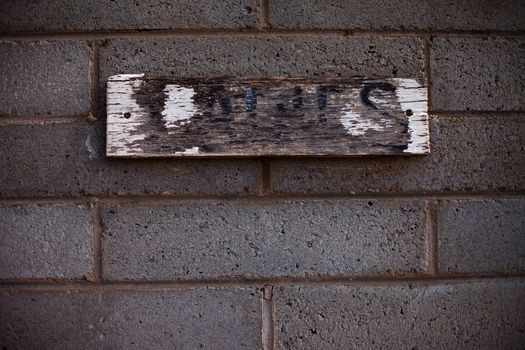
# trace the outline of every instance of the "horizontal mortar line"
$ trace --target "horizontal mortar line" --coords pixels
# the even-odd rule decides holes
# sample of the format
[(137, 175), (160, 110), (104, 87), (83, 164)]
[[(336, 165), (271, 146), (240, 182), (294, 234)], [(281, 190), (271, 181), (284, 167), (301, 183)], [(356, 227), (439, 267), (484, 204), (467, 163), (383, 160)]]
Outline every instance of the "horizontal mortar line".
[(84, 196), (32, 197), (18, 197), (0, 199), (0, 205), (46, 204), (57, 204), (64, 203), (83, 204), (96, 201), (101, 205), (130, 204), (164, 204), (197, 201), (248, 202), (264, 203), (273, 201), (330, 200), (444, 200), (470, 199), (475, 200), (485, 199), (489, 200), (500, 199), (512, 199), (525, 197), (525, 190), (518, 191), (490, 192), (475, 192), (463, 193), (459, 192), (429, 193), (363, 193), (355, 194), (349, 193), (313, 194), (303, 193), (268, 193), (267, 195), (253, 194), (223, 195), (132, 195), (106, 196)]
[(4, 198), (0, 198), (0, 206), (12, 206), (33, 204), (35, 205), (58, 204), (64, 204), (87, 205), (96, 202), (98, 199), (98, 197), (81, 196), (75, 197), (64, 197), (60, 196), (58, 197), (36, 197)]
[(407, 36), (411, 37), (418, 36), (441, 36), (446, 37), (450, 36), (467, 37), (521, 37), (525, 36), (525, 31), (520, 30), (516, 31), (492, 30), (410, 30), (388, 29), (324, 29), (320, 28), (302, 29), (287, 29), (265, 28), (258, 29), (250, 28), (206, 28), (202, 29), (170, 29), (148, 30), (117, 30), (85, 31), (57, 31), (41, 32), (37, 33), (33, 32), (28, 32), (6, 33), (0, 34), (0, 41), (37, 40), (96, 40), (119, 39), (140, 39), (185, 36), (249, 36), (282, 35), (322, 35), (355, 36), (365, 35), (398, 36)]
[(54, 291), (58, 292), (63, 291), (93, 292), (108, 291), (131, 291), (176, 290), (184, 290), (202, 288), (256, 288), (261, 289), (268, 285), (286, 287), (329, 286), (363, 287), (362, 286), (386, 287), (391, 286), (424, 286), (475, 283), (492, 282), (525, 279), (525, 272), (510, 274), (498, 274), (438, 275), (434, 276), (426, 275), (418, 275), (401, 277), (397, 276), (348, 277), (330, 276), (308, 277), (243, 278), (198, 280), (144, 281), (104, 281), (96, 283), (81, 281), (41, 281), (37, 280), (15, 281), (0, 281), (0, 291), (16, 292), (33, 291)]
[(86, 116), (84, 115), (78, 115), (56, 116), (50, 116), (40, 115), (26, 116), (0, 115), (0, 126), (7, 125), (20, 125), (35, 124), (39, 125), (46, 124), (61, 124), (72, 123), (80, 121), (83, 121)]

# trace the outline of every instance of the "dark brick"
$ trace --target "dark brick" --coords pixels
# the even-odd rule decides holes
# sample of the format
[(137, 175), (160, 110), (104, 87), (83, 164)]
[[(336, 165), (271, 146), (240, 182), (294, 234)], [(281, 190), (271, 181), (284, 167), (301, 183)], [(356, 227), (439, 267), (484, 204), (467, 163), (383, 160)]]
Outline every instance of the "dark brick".
[(260, 299), (257, 292), (247, 289), (190, 289), (186, 290), (157, 291), (68, 292), (0, 294), (0, 344), (7, 349), (205, 349), (253, 349), (260, 348)]
[(370, 348), (407, 349), (521, 349), (525, 341), (525, 304), (522, 299), (525, 294), (525, 282), (518, 280), (505, 282), (490, 282), (475, 284), (445, 285), (406, 287), (399, 286), (377, 287), (372, 286), (356, 288), (346, 287), (321, 287), (317, 288), (295, 287), (274, 289), (276, 317), (276, 349), (366, 349)]
[(525, 177), (522, 176), (525, 162), (525, 123), (522, 118), (497, 116), (493, 117), (438, 118), (431, 121), (431, 154), (427, 156), (391, 157), (373, 157), (345, 159), (276, 159), (271, 162), (273, 191), (280, 192), (323, 193), (339, 192), (352, 193), (405, 192), (485, 191), (520, 190), (525, 189)]
[(391, 1), (377, 0), (362, 1), (358, 0), (327, 0), (323, 1), (311, 0), (291, 0), (285, 1), (269, 0), (270, 25), (277, 28), (300, 29), (310, 29), (315, 28), (326, 29), (411, 30), (525, 30), (525, 3), (520, 0), (507, 0), (495, 2), (488, 0), (480, 0), (476, 1), (468, 0), (451, 1), (441, 0), (422, 0), (418, 1), (404, 0)]
[(432, 40), (430, 53), (432, 81), (431, 87), (432, 109), (439, 110), (485, 110), (489, 111), (510, 110), (524, 110), (525, 106), (525, 47), (525, 41), (521, 39), (499, 38), (464, 38), (453, 37), (449, 38), (436, 38)]
[(258, 163), (256, 160), (213, 159), (141, 159), (133, 160), (109, 159), (105, 157), (104, 129), (79, 122), (72, 124), (20, 125), (9, 125), (0, 127), (0, 196), (9, 197), (51, 196), (70, 195), (165, 194), (218, 194), (256, 192)]
[(85, 43), (69, 41), (55, 42), (0, 42), (0, 94), (2, 101), (0, 105), (0, 115), (20, 115), (24, 116), (43, 115), (80, 115), (88, 112), (90, 103), (89, 60), (89, 49)]
[(457, 273), (494, 272), (516, 272), (525, 270), (525, 201), (521, 199), (509, 199), (505, 200), (454, 200), (444, 201), (440, 204), (438, 225), (439, 233), (439, 267), (441, 271)]
[(426, 268), (426, 244), (425, 217), (422, 203), (383, 201), (289, 201), (274, 203), (254, 203), (242, 201), (229, 203), (203, 202), (192, 202), (161, 206), (111, 207), (103, 210), (103, 254), (104, 276), (109, 279), (153, 280), (212, 278), (221, 278), (237, 276), (252, 277), (261, 277), (372, 274), (396, 274), (424, 272)]
[(80, 279), (84, 276), (92, 273), (94, 260), (93, 235), (91, 224), (92, 219), (88, 207), (68, 204), (50, 204), (46, 205), (24, 205), (12, 207), (0, 207), (0, 279), (47, 278)]
[(44, 1), (22, 0), (12, 1), (8, 0), (0, 2), (0, 32), (36, 32), (77, 31), (140, 30), (204, 28), (230, 28), (253, 27), (256, 23), (256, 15), (257, 0), (174, 0), (170, 1), (152, 0), (134, 0), (102, 1), (92, 2), (80, 0), (60, 0)]

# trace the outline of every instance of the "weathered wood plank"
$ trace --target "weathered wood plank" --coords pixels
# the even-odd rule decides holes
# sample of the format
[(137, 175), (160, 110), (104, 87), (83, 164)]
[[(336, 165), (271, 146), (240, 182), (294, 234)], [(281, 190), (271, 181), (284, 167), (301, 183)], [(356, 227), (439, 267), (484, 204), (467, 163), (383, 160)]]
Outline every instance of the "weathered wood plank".
[(429, 154), (429, 142), (426, 88), (422, 80), (397, 78), (375, 79), (362, 78), (328, 79), (269, 78), (263, 79), (218, 78), (201, 79), (153, 77), (138, 74), (113, 76), (108, 79), (107, 99), (107, 155), (116, 157), (233, 156), (291, 155), (298, 156), (348, 156), (374, 154)]

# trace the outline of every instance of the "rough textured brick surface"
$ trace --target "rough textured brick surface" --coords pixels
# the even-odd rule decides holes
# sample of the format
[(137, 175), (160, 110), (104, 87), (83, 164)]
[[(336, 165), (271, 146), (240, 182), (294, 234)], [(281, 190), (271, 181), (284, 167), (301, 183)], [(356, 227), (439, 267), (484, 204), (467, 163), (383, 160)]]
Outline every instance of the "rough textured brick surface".
[(79, 0), (38, 1), (26, 0), (5, 0), (0, 3), (0, 32), (24, 32), (77, 31), (139, 29), (143, 30), (160, 29), (195, 28), (232, 28), (254, 26), (256, 22), (256, 8), (257, 4), (255, 0), (178, 0), (172, 1), (150, 0), (89, 1)]
[(6, 279), (27, 278), (66, 278), (79, 279), (92, 272), (94, 258), (93, 253), (93, 235), (91, 227), (91, 216), (88, 207), (64, 204), (39, 205), (27, 205), (12, 207), (0, 207), (0, 278)]
[(256, 291), (245, 289), (195, 289), (174, 291), (146, 291), (71, 293), (38, 293), (6, 294), (0, 295), (0, 344), (8, 349), (202, 349), (260, 349), (260, 299)]
[(274, 291), (276, 315), (276, 349), (366, 349), (370, 348), (437, 349), (521, 349), (525, 341), (525, 306), (523, 299), (525, 288), (523, 281), (510, 281), (478, 284), (401, 287), (395, 286), (385, 287), (279, 288)]
[(273, 27), (282, 28), (298, 28), (302, 29), (317, 28), (340, 29), (379, 29), (402, 30), (406, 29), (441, 30), (524, 30), (525, 3), (520, 0), (507, 0), (495, 2), (490, 0), (462, 0), (458, 1), (434, 0), (413, 1), (409, 0), (392, 1), (376, 0), (363, 1), (357, 0), (327, 0), (323, 1), (311, 0), (293, 0), (289, 1), (269, 0), (270, 23)]
[(497, 116), (478, 118), (474, 117), (434, 119), (431, 123), (431, 154), (427, 156), (402, 158), (398, 157), (372, 157), (348, 159), (276, 159), (271, 162), (273, 190), (277, 192), (304, 192), (308, 193), (353, 192), (424, 192), (461, 191), (516, 190), (525, 188), (525, 177), (522, 176), (525, 162), (525, 121), (521, 118)]
[(0, 196), (19, 197), (93, 194), (97, 195), (165, 193), (177, 194), (200, 193), (210, 193), (214, 194), (256, 192), (257, 176), (258, 162), (254, 160), (210, 160), (149, 159), (135, 160), (109, 159), (105, 157), (104, 131), (81, 122), (72, 124), (34, 125), (12, 125), (0, 127)]
[(175, 204), (165, 206), (113, 207), (103, 210), (103, 261), (105, 278), (114, 279), (158, 279), (219, 278), (231, 276), (256, 277), (322, 275), (379, 274), (420, 272), (426, 268), (426, 239), (424, 210), (421, 203), (413, 204), (409, 202), (337, 201), (258, 203), (241, 202), (213, 203), (208, 202)]
[(90, 99), (89, 74), (89, 48), (85, 43), (66, 41), (56, 42), (0, 42), (0, 94), (1, 98), (0, 109), (0, 115), (77, 115), (87, 113), (89, 109)]
[(432, 109), (443, 110), (524, 110), (525, 106), (525, 46), (525, 41), (521, 39), (503, 38), (452, 38), (436, 38), (432, 40), (430, 53), (432, 81), (431, 96)]
[(241, 36), (186, 37), (166, 38), (155, 40), (110, 40), (106, 46), (101, 47), (101, 74), (103, 82), (111, 74), (126, 73), (143, 73), (160, 75), (195, 76), (218, 76), (223, 75), (246, 76), (320, 76), (357, 75), (392, 77), (418, 77), (422, 75), (422, 42), (416, 38), (382, 38), (369, 36), (359, 37), (324, 36), (270, 36), (266, 37), (245, 35)]
[(439, 241), (439, 267), (442, 272), (467, 273), (472, 272), (513, 272), (525, 270), (525, 201), (521, 199), (510, 199), (506, 200), (481, 200), (477, 201), (459, 200), (444, 201), (440, 205), (438, 217)]

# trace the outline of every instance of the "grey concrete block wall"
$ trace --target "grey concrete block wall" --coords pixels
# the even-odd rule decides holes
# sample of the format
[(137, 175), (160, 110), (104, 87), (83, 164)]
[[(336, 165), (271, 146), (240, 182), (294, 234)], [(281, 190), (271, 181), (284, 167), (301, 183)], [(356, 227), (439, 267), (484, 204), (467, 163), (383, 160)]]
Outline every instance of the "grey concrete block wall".
[(409, 274), (427, 272), (428, 235), (423, 203), (412, 203), (408, 201), (286, 201), (274, 203), (224, 202), (193, 202), (160, 206), (110, 207), (102, 211), (103, 238), (102, 243), (104, 277), (110, 280), (151, 280), (206, 279), (237, 277), (247, 278)]
[(94, 234), (92, 226), (92, 219), (89, 207), (85, 205), (61, 204), (51, 204), (47, 205), (29, 205), (0, 207), (0, 279), (26, 279), (35, 278), (39, 279), (52, 278), (81, 279), (94, 274)]
[(186, 76), (218, 76), (227, 75), (256, 77), (261, 76), (329, 76), (352, 75), (395, 77), (423, 77), (423, 43), (419, 38), (362, 36), (356, 37), (342, 37), (338, 35), (302, 35), (290, 40), (289, 36), (275, 35), (247, 35), (205, 36), (166, 38), (152, 40), (110, 40), (101, 47), (101, 57), (100, 64), (102, 81), (113, 74), (140, 72), (148, 74)]
[(259, 313), (260, 303), (258, 291), (245, 288), (218, 289), (213, 288), (179, 290), (123, 291), (102, 292), (95, 291), (27, 293), (19, 294), (0, 293), (0, 344), (6, 349), (144, 349), (148, 348), (163, 349), (224, 349), (233, 347), (237, 349), (260, 349), (261, 339), (259, 325), (260, 320)]
[[(329, 348), (520, 348), (524, 341), (524, 233), (525, 163), (524, 74), (525, 6), (523, 1), (340, 1), (210, 0), (40, 1), (1, 1), (0, 7), (0, 349), (157, 348), (306, 349)], [(429, 83), (431, 152), (430, 156), (334, 158), (108, 159), (105, 155), (105, 84), (110, 74), (141, 73), (172, 76), (333, 77), (355, 76), (423, 78)]]
[(515, 110), (522, 110), (525, 105), (525, 96), (523, 92), (525, 88), (525, 41), (521, 38), (450, 38), (434, 38), (431, 43), (430, 54), (430, 63), (432, 74), (432, 108), (439, 110), (482, 110), (486, 111)]
[(23, 116), (46, 115), (60, 116), (69, 115), (81, 115), (89, 112), (90, 102), (89, 53), (89, 47), (85, 42), (75, 41), (38, 41), (34, 42), (0, 42), (0, 93), (2, 100), (0, 107), (0, 115), (19, 115)]
[(453, 1), (437, 0), (429, 0), (413, 1), (407, 0), (393, 1), (375, 0), (369, 1), (351, 0), (347, 1), (331, 0), (324, 1), (308, 0), (295, 0), (289, 1), (269, 0), (269, 22), (271, 26), (276, 28), (303, 29), (327, 29), (400, 30), (475, 30), (481, 28), (485, 30), (525, 30), (523, 19), (525, 15), (525, 4), (519, 0), (507, 0), (495, 2), (488, 0), (475, 1), (465, 0)]
[(439, 268), (441, 273), (468, 273), (517, 272), (525, 270), (525, 201), (521, 199), (505, 199), (503, 200), (448, 200), (441, 203), (438, 214)]
[(95, 3), (78, 0), (70, 1), (64, 0), (54, 1), (8, 0), (0, 2), (0, 32), (14, 33), (21, 32), (94, 31), (127, 30), (153, 30), (199, 28), (237, 28), (254, 27), (257, 19), (256, 9), (259, 4), (254, 0), (194, 0), (190, 1), (184, 0), (168, 1), (152, 0), (142, 1), (136, 0), (102, 1)]
[(522, 315), (525, 311), (525, 305), (522, 300), (525, 289), (523, 281), (517, 281), (448, 285), (413, 286), (319, 287), (300, 287), (278, 288), (274, 292), (276, 307), (276, 349), (342, 349), (385, 348), (450, 349), (454, 348), (473, 349), (520, 349), (525, 341), (525, 321)]

